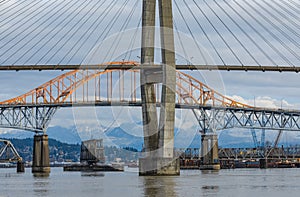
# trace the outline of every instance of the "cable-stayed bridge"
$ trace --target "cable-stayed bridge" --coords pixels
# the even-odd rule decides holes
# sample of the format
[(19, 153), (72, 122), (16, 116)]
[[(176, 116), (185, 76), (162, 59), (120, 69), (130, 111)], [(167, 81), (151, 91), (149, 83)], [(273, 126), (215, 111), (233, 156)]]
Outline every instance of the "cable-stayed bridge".
[[(207, 144), (216, 141), (214, 135), (206, 137), (218, 130), (233, 128), (265, 129), (279, 130), (278, 137), (285, 130), (299, 131), (299, 110), (291, 110), (259, 108), (241, 103), (225, 96), (184, 72), (174, 70), (203, 70), (299, 72), (300, 67), (299, 22), (299, 3), (295, 1), (262, 1), (192, 0), (175, 1), (165, 0), (158, 1), (158, 8), (155, 0), (149, 1), (134, 0), (65, 1), (0, 1), (0, 70), (71, 70), (23, 95), (1, 102), (0, 123), (2, 127), (22, 129), (45, 133), (50, 120), (58, 108), (77, 106), (142, 106), (146, 152), (154, 152), (155, 158), (159, 155), (162, 160), (173, 158), (172, 138), (175, 108), (191, 109), (195, 116), (203, 133), (203, 146), (213, 148), (215, 144)], [(210, 164), (214, 162), (214, 148), (210, 156), (203, 158)], [(37, 136), (37, 143), (48, 140), (44, 136)], [(157, 117), (156, 107), (160, 107), (161, 121)], [(35, 169), (39, 172), (39, 163), (35, 161)], [(254, 141), (256, 141), (256, 133), (252, 132)], [(158, 10), (159, 14), (158, 19), (154, 13)], [(129, 95), (125, 96), (126, 88)]]
[[(18, 70), (27, 69), (31, 70), (66, 69), (77, 69), (84, 65), (94, 67), (108, 62), (124, 60), (128, 61), (133, 60), (139, 62), (141, 39), (140, 33), (142, 25), (142, 0), (83, 1), (79, 2), (51, 0), (46, 2), (42, 1), (28, 0), (30, 1), (1, 1), (0, 42), (0, 69), (7, 70)], [(271, 1), (267, 0), (257, 1), (199, 0), (187, 0), (181, 1), (175, 0), (173, 4), (174, 31), (176, 56), (176, 63), (179, 69), (187, 68), (231, 70), (290, 71), (299, 72), (298, 66), (300, 62), (299, 51), (299, 3), (293, 0), (285, 1)]]

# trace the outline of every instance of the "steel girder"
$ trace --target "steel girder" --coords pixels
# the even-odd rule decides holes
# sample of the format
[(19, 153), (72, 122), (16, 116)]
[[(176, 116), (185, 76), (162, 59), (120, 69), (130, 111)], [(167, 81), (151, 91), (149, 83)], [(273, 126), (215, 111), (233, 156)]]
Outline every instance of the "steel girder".
[(52, 117), (58, 108), (58, 106), (44, 106), (40, 105), (42, 106), (1, 106), (0, 109), (0, 124), (2, 128), (13, 128), (31, 131), (38, 133), (41, 132), (46, 132), (46, 130), (50, 122)]
[(220, 107), (220, 108), (215, 107), (209, 108), (205, 107), (201, 108), (193, 109), (194, 113), (203, 132), (212, 132), (220, 130), (235, 128), (260, 129), (273, 130), (279, 130), (300, 131), (300, 112), (296, 111), (295, 112), (283, 111), (273, 111), (260, 109), (248, 109), (224, 108)]
[(22, 159), (13, 145), (9, 140), (6, 140), (0, 139), (0, 162), (5, 162), (18, 161), (22, 161)]

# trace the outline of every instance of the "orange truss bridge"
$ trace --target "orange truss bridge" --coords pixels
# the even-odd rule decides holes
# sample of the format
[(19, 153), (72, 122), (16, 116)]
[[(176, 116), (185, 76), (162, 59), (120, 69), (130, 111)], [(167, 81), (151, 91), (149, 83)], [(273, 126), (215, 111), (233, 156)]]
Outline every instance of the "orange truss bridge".
[[(59, 76), (24, 94), (6, 101), (0, 102), (0, 127), (7, 128), (13, 128), (37, 132), (45, 132), (54, 114), (59, 108), (68, 107), (93, 106), (121, 106), (138, 107), (142, 105), (140, 95), (140, 81), (139, 70), (110, 69), (102, 70), (86, 70), (82, 69), (68, 72)], [(256, 108), (236, 101), (219, 93), (193, 77), (183, 72), (177, 71), (176, 101), (176, 108), (187, 109), (192, 110), (203, 132), (207, 132), (231, 128), (249, 128), (253, 129), (284, 130), (291, 130), (296, 131), (300, 130), (300, 111), (290, 111), (279, 109), (270, 109)], [(159, 94), (161, 85), (157, 85), (157, 104), (158, 108), (160, 104)], [(135, 62), (112, 62), (111, 64), (131, 65)]]

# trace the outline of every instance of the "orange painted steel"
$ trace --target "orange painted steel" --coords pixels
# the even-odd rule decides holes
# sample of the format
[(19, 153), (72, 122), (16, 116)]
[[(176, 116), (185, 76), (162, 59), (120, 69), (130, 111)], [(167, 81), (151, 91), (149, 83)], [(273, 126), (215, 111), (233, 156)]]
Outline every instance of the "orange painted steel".
[[(0, 103), (2, 105), (6, 105), (29, 104), (33, 105), (46, 104), (82, 103), (89, 102), (99, 102), (104, 101), (115, 102), (125, 102), (123, 101), (134, 102), (139, 101), (141, 97), (137, 97), (139, 89), (139, 80), (137, 80), (137, 75), (139, 74), (139, 70), (126, 70), (115, 69), (111, 70), (75, 70), (61, 75), (26, 93), (20, 96), (1, 102)], [(238, 108), (253, 108), (252, 106), (238, 102), (223, 95), (191, 76), (183, 72), (177, 71), (177, 85), (176, 89), (177, 97), (177, 103), (184, 104), (207, 106), (237, 107)], [(107, 64), (131, 64), (134, 62), (112, 62)], [(159, 89), (159, 85), (157, 85), (157, 89)], [(159, 102), (159, 97), (156, 101)]]

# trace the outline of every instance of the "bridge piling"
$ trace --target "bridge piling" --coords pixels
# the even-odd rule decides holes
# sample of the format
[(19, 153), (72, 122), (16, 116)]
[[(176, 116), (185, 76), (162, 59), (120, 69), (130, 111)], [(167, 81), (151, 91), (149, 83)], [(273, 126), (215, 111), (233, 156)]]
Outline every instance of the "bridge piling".
[(50, 174), (50, 167), (49, 152), (48, 139), (48, 135), (44, 134), (42, 135), (34, 135), (33, 154), (32, 173)]
[(18, 161), (17, 164), (17, 173), (21, 173), (25, 172), (25, 168), (24, 163), (23, 161)]
[(220, 164), (218, 156), (218, 138), (217, 134), (203, 133), (201, 137), (201, 161), (200, 170), (219, 170), (220, 168)]

